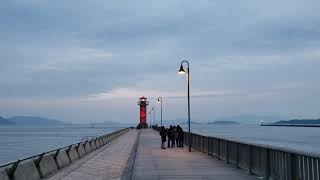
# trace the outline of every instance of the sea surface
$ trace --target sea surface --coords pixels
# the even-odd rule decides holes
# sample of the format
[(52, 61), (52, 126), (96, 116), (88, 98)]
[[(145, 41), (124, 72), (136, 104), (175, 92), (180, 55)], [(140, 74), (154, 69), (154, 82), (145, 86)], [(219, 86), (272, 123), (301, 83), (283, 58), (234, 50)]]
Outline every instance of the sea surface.
[[(215, 137), (225, 138), (233, 140), (239, 140), (242, 142), (252, 143), (255, 144), (268, 145), (279, 148), (284, 148), (289, 150), (307, 152), (305, 153), (319, 154), (320, 148), (320, 127), (291, 127), (269, 126), (264, 126), (248, 124), (243, 124), (237, 125), (191, 125), (191, 132), (194, 132), (203, 135)], [(188, 131), (188, 125), (182, 125), (184, 131)]]
[[(130, 126), (128, 125), (101, 127), (79, 126), (52, 127), (20, 126), (0, 126), (0, 164), (2, 164), (48, 151), (54, 149), (76, 143), (87, 137), (94, 137)], [(311, 153), (318, 153), (320, 149), (320, 128), (306, 127), (269, 127), (265, 126), (241, 124), (242, 125), (191, 125), (191, 131), (194, 132), (205, 135), (244, 141), (245, 142), (251, 143), (268, 145)], [(184, 130), (187, 131), (187, 125), (183, 125)]]
[(0, 165), (9, 162), (39, 154), (43, 152), (49, 151), (61, 147), (67, 146), (74, 143), (77, 143), (86, 138), (94, 137), (115, 131), (130, 126), (128, 125), (120, 125), (104, 127), (80, 126), (75, 126), (11, 126), (0, 126)]

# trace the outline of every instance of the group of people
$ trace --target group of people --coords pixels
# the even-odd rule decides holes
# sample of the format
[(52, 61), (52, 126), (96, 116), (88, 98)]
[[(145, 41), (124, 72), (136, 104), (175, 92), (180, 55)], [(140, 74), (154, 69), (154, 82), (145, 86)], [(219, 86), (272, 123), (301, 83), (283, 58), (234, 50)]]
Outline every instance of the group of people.
[(172, 148), (176, 146), (179, 147), (183, 147), (184, 135), (183, 129), (178, 125), (176, 126), (171, 126), (170, 124), (170, 127), (166, 129), (163, 125), (160, 130), (161, 142), (161, 147), (162, 149), (166, 149), (165, 144), (167, 141), (167, 148)]

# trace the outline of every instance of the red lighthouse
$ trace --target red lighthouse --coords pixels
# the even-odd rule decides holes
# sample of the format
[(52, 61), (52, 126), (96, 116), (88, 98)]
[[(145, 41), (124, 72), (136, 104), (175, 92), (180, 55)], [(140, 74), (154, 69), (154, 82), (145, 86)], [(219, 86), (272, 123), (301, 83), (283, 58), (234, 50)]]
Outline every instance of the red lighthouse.
[(138, 104), (140, 107), (140, 123), (139, 125), (144, 128), (148, 127), (147, 126), (147, 107), (149, 104), (149, 102), (148, 102), (146, 97), (143, 97), (139, 98)]

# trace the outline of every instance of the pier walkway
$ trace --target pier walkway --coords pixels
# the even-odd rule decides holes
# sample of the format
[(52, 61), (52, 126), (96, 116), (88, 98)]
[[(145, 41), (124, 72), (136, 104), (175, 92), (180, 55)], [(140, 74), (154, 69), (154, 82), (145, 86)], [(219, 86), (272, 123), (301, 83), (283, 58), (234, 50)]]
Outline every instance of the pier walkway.
[(132, 130), (128, 132), (117, 138), (103, 147), (91, 153), (67, 167), (53, 176), (48, 178), (50, 180), (103, 180), (120, 179), (123, 172), (127, 164), (128, 159), (132, 148), (137, 138), (138, 134), (138, 130)]
[(238, 169), (234, 167), (200, 152), (195, 150), (188, 152), (187, 148), (168, 148), (165, 150), (160, 148), (160, 138), (158, 132), (151, 129), (144, 129), (139, 132), (138, 130), (132, 130), (126, 133), (99, 149), (91, 153), (67, 167), (61, 170), (52, 176), (47, 178), (49, 180), (101, 180), (118, 179), (151, 180), (184, 179), (182, 180), (199, 179), (226, 180), (255, 180), (260, 179), (256, 176), (249, 175), (246, 171)]
[(234, 167), (200, 152), (196, 151), (188, 152), (187, 148), (167, 148), (166, 150), (160, 149), (160, 138), (158, 132), (151, 129), (141, 130), (140, 138), (135, 161), (133, 170), (132, 179), (162, 179), (179, 179), (183, 180), (196, 179), (228, 180), (256, 180), (260, 178), (250, 175), (243, 170), (238, 169)]

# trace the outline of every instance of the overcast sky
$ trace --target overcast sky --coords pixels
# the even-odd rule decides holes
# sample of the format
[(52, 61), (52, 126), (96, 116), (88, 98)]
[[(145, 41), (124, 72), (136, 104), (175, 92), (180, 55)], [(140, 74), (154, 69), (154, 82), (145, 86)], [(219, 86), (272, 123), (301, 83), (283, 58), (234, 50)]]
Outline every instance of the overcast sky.
[(192, 118), (196, 121), (209, 121), (215, 118), (247, 114), (279, 116), (289, 118), (320, 118), (320, 82), (319, 78), (320, 58), (320, 0), (273, 0), (263, 1), (241, 0), (183, 0), (179, 1), (165, 0), (158, 1), (146, 0), (136, 1), (98, 0), (0, 0), (0, 115), (7, 117), (17, 115), (31, 115), (48, 117), (76, 123), (111, 121), (138, 122), (138, 98), (142, 96), (148, 97), (151, 105), (159, 107), (154, 101), (157, 96), (162, 96), (164, 100), (164, 119), (187, 118), (186, 93), (187, 82), (185, 77), (176, 75), (181, 60), (185, 59), (190, 61), (191, 93)]

